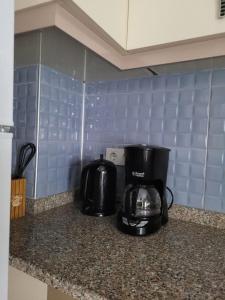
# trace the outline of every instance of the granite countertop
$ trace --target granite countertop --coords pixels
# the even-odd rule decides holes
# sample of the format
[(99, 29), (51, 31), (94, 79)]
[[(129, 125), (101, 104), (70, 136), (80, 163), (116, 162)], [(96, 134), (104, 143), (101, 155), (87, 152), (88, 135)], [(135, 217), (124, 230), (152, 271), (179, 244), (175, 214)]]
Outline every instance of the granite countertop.
[(145, 237), (136, 237), (123, 234), (118, 231), (115, 225), (115, 216), (102, 218), (91, 217), (82, 215), (73, 203), (62, 207), (53, 209), (35, 216), (30, 216), (11, 222), (10, 264), (15, 267), (72, 296), (76, 299), (110, 299), (115, 300), (138, 299), (225, 299), (225, 230), (178, 220), (170, 219), (168, 225), (162, 228), (158, 233)]

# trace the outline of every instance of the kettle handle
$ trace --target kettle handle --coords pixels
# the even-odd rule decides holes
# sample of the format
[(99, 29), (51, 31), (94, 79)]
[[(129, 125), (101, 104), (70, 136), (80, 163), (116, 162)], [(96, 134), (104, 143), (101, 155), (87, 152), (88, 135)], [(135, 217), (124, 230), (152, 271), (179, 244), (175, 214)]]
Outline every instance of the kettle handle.
[(86, 167), (82, 170), (81, 179), (81, 184), (80, 193), (81, 199), (85, 201), (87, 196), (88, 183), (89, 175), (90, 172), (88, 168)]
[(90, 169), (87, 169), (87, 172), (85, 177), (84, 190), (84, 199), (87, 200), (87, 192), (88, 182), (90, 171)]

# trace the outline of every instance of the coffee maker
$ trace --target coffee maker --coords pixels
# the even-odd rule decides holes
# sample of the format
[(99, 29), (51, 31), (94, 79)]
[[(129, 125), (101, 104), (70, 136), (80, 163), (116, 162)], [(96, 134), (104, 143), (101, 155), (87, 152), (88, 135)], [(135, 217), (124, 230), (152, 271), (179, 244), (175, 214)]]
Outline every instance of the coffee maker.
[[(118, 215), (118, 227), (121, 231), (129, 234), (142, 236), (157, 231), (160, 227), (168, 222), (168, 207), (166, 197), (166, 185), (169, 155), (170, 150), (162, 147), (147, 145), (132, 145), (125, 147), (125, 188), (122, 200), (122, 205)], [(167, 189), (171, 192), (172, 200), (173, 202), (173, 196), (171, 190)], [(172, 201), (170, 206), (172, 206)]]

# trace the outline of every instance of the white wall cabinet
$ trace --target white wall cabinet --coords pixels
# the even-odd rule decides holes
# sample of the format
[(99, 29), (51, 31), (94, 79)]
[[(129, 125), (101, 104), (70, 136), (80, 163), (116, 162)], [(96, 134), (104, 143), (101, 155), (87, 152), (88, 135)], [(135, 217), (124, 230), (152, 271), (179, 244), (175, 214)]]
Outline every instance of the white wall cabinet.
[[(190, 41), (197, 39), (208, 38), (220, 35), (225, 35), (225, 18), (219, 18), (219, 10), (220, 0), (164, 0), (162, 1), (154, 0), (67, 0), (63, 3), (72, 13), (77, 10), (81, 10), (105, 32), (110, 37), (125, 50), (132, 50), (144, 48), (158, 47), (168, 45)], [(15, 0), (16, 10), (26, 9), (25, 8), (55, 1), (51, 0)], [(96, 27), (91, 29), (95, 31)]]
[(84, 0), (72, 0), (78, 6), (94, 21), (121, 46), (126, 49), (127, 29), (128, 7), (128, 0)]
[[(70, 0), (66, 0), (64, 4), (75, 4), (74, 7), (78, 6), (78, 7), (104, 31), (120, 46), (125, 49), (127, 40), (127, 32), (128, 10), (128, 4), (129, 0)], [(17, 11), (25, 9), (31, 7), (38, 6), (42, 4), (46, 4), (50, 2), (55, 2), (52, 0), (15, 0), (15, 10)]]
[(15, 28), (16, 34), (48, 27), (55, 26), (71, 36), (90, 49), (120, 69), (124, 70), (149, 66), (221, 56), (225, 56), (225, 18), (218, 18), (220, 0), (165, 0), (161, 1), (155, 0), (68, 0), (61, 1), (54, 0), (16, 0), (16, 8), (29, 7), (31, 9), (21, 9), (16, 12), (16, 21)]
[(161, 1), (155, 0), (129, 0), (129, 14), (128, 31), (127, 50), (156, 46), (175, 43), (198, 38), (206, 38), (210, 36), (225, 33), (225, 18), (219, 18), (219, 0), (165, 0)]

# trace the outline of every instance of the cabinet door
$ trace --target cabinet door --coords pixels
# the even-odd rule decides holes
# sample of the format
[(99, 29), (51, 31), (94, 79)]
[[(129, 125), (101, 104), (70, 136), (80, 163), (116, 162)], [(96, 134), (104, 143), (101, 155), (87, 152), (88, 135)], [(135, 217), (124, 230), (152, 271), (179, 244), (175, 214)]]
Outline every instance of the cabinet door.
[(9, 295), (8, 300), (47, 300), (47, 285), (44, 283), (30, 276), (25, 273), (18, 270), (10, 266), (9, 271)]
[(127, 46), (128, 50), (146, 47), (156, 46), (186, 41), (192, 39), (203, 38), (218, 34), (225, 33), (225, 18), (219, 18), (219, 1), (215, 0), (165, 0), (161, 1), (155, 0), (130, 0), (129, 5), (128, 39)]

